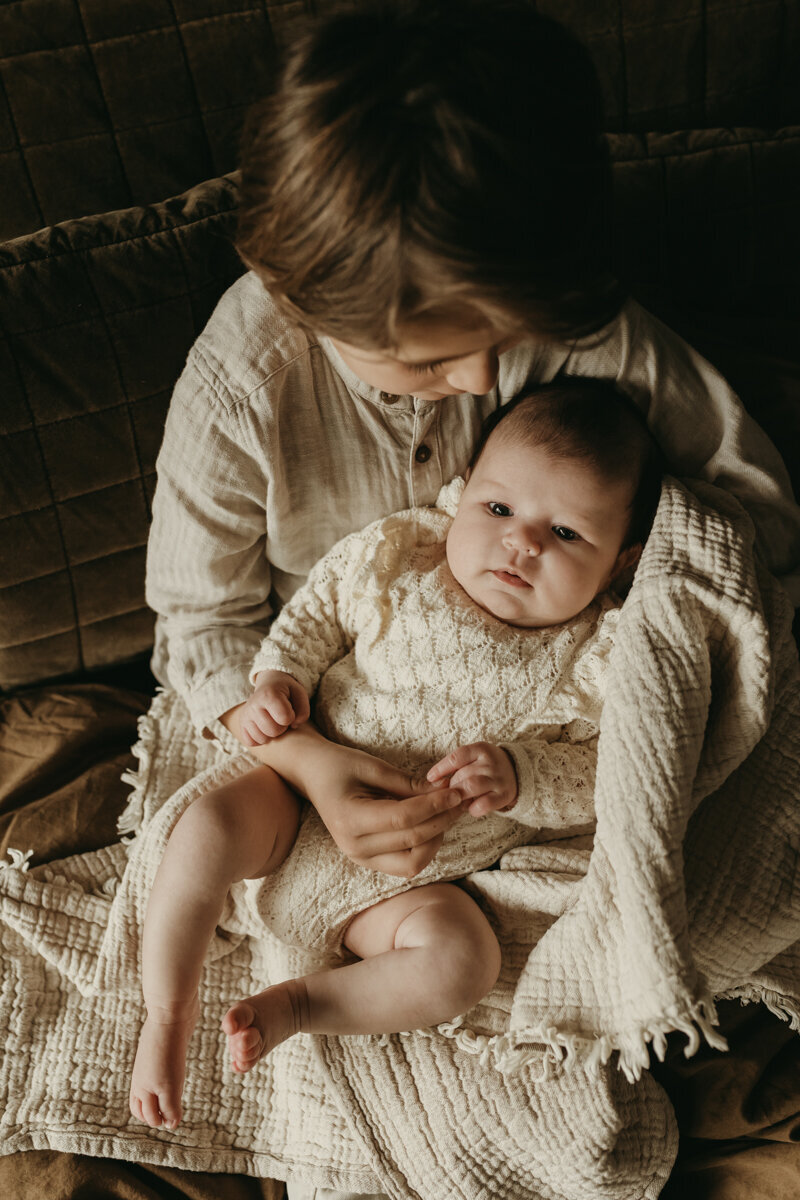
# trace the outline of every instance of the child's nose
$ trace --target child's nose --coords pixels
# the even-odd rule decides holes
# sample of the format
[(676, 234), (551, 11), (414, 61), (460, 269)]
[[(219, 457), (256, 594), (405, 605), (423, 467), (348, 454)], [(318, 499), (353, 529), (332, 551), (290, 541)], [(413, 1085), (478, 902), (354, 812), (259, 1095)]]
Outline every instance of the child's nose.
[(497, 380), (499, 366), (497, 351), (493, 347), (488, 350), (475, 353), (455, 362), (445, 375), (454, 392), (468, 392), (479, 396), (488, 393), (494, 386)]
[(542, 551), (542, 543), (532, 531), (520, 527), (507, 532), (503, 539), (504, 546), (512, 551), (533, 557), (540, 555)]

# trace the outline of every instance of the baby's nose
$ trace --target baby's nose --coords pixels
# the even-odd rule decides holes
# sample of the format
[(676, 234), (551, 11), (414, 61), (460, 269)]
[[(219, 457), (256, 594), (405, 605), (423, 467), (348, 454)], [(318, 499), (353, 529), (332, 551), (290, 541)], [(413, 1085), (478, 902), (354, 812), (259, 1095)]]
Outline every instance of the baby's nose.
[(542, 543), (532, 532), (522, 529), (517, 529), (508, 532), (504, 538), (504, 543), (507, 549), (531, 556), (538, 556), (542, 550)]

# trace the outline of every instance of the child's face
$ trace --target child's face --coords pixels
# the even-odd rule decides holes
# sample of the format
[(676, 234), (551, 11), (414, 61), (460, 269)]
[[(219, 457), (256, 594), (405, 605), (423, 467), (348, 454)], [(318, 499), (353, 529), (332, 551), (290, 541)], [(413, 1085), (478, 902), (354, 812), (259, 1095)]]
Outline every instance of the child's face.
[(620, 549), (629, 525), (633, 485), (627, 481), (608, 481), (580, 461), (555, 459), (538, 447), (496, 436), (491, 437), (468, 481), (447, 539), (447, 560), (454, 577), (476, 604), (504, 622), (523, 627), (540, 627), (562, 623), (577, 614), (625, 568), (636, 560), (640, 547)]
[(362, 381), (391, 395), (414, 395), (425, 401), (435, 401), (449, 395), (467, 393), (482, 395), (491, 391), (497, 380), (500, 354), (519, 340), (485, 324), (469, 326), (445, 320), (419, 320), (405, 326), (397, 346), (387, 351), (364, 349), (333, 339), (333, 343), (344, 361)]

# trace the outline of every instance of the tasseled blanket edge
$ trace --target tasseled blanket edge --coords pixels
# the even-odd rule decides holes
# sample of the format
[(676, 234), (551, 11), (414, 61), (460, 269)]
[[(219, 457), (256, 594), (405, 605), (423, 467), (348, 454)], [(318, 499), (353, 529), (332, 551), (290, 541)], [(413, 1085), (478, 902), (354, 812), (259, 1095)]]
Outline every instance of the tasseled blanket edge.
[(775, 990), (755, 985), (742, 984), (729, 989), (718, 999), (735, 999), (743, 1004), (762, 1003), (777, 1017), (788, 1024), (794, 1032), (800, 1032), (800, 1012), (795, 1003)]
[[(127, 802), (117, 821), (117, 832), (121, 841), (127, 843), (132, 842), (141, 830), (144, 816), (145, 793), (149, 780), (156, 738), (155, 725), (150, 711), (137, 718), (137, 740), (130, 750), (136, 761), (136, 766), (121, 773), (121, 781), (131, 786), (132, 790)], [(156, 695), (163, 692), (164, 688), (157, 688)]]
[[(718, 1017), (713, 999), (707, 995), (680, 1013), (672, 1013), (630, 1034), (589, 1036), (576, 1032), (565, 1031), (555, 1026), (542, 1026), (492, 1035), (480, 1034), (465, 1026), (463, 1016), (437, 1026), (437, 1032), (454, 1040), (461, 1050), (479, 1057), (480, 1065), (510, 1075), (536, 1063), (540, 1069), (537, 1083), (549, 1079), (558, 1070), (578, 1066), (590, 1072), (598, 1072), (617, 1052), (619, 1068), (631, 1084), (650, 1066), (650, 1045), (661, 1062), (667, 1050), (667, 1034), (677, 1031), (684, 1033), (688, 1040), (683, 1054), (688, 1058), (696, 1054), (704, 1040), (713, 1050), (728, 1051), (728, 1042), (716, 1028)], [(774, 1012), (793, 1022), (798, 1019), (798, 1014), (784, 1004), (782, 1010), (765, 995), (764, 1001)], [(763, 998), (754, 994), (752, 1000)]]

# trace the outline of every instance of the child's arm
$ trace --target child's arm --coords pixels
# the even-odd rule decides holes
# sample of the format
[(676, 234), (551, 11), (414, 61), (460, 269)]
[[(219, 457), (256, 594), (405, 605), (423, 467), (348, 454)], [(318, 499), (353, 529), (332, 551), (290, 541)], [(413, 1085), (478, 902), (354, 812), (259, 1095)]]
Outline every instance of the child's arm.
[[(457, 791), (414, 780), (402, 771), (365, 752), (330, 742), (309, 720), (250, 752), (261, 762), (272, 767), (293, 789), (309, 799), (342, 852), (358, 865), (407, 879), (416, 875), (435, 857), (446, 831), (461, 817), (462, 795)], [(231, 717), (231, 730), (237, 737), (238, 708)]]
[(554, 829), (590, 824), (594, 818), (593, 799), (597, 757), (597, 733), (585, 722), (579, 721), (565, 727), (559, 740), (554, 742), (544, 741), (537, 735), (500, 746), (478, 743), (458, 748), (432, 767), (426, 776), (430, 783), (446, 781), (464, 797), (466, 811), (475, 817), (490, 812), (505, 812), (514, 820), (531, 827)]

